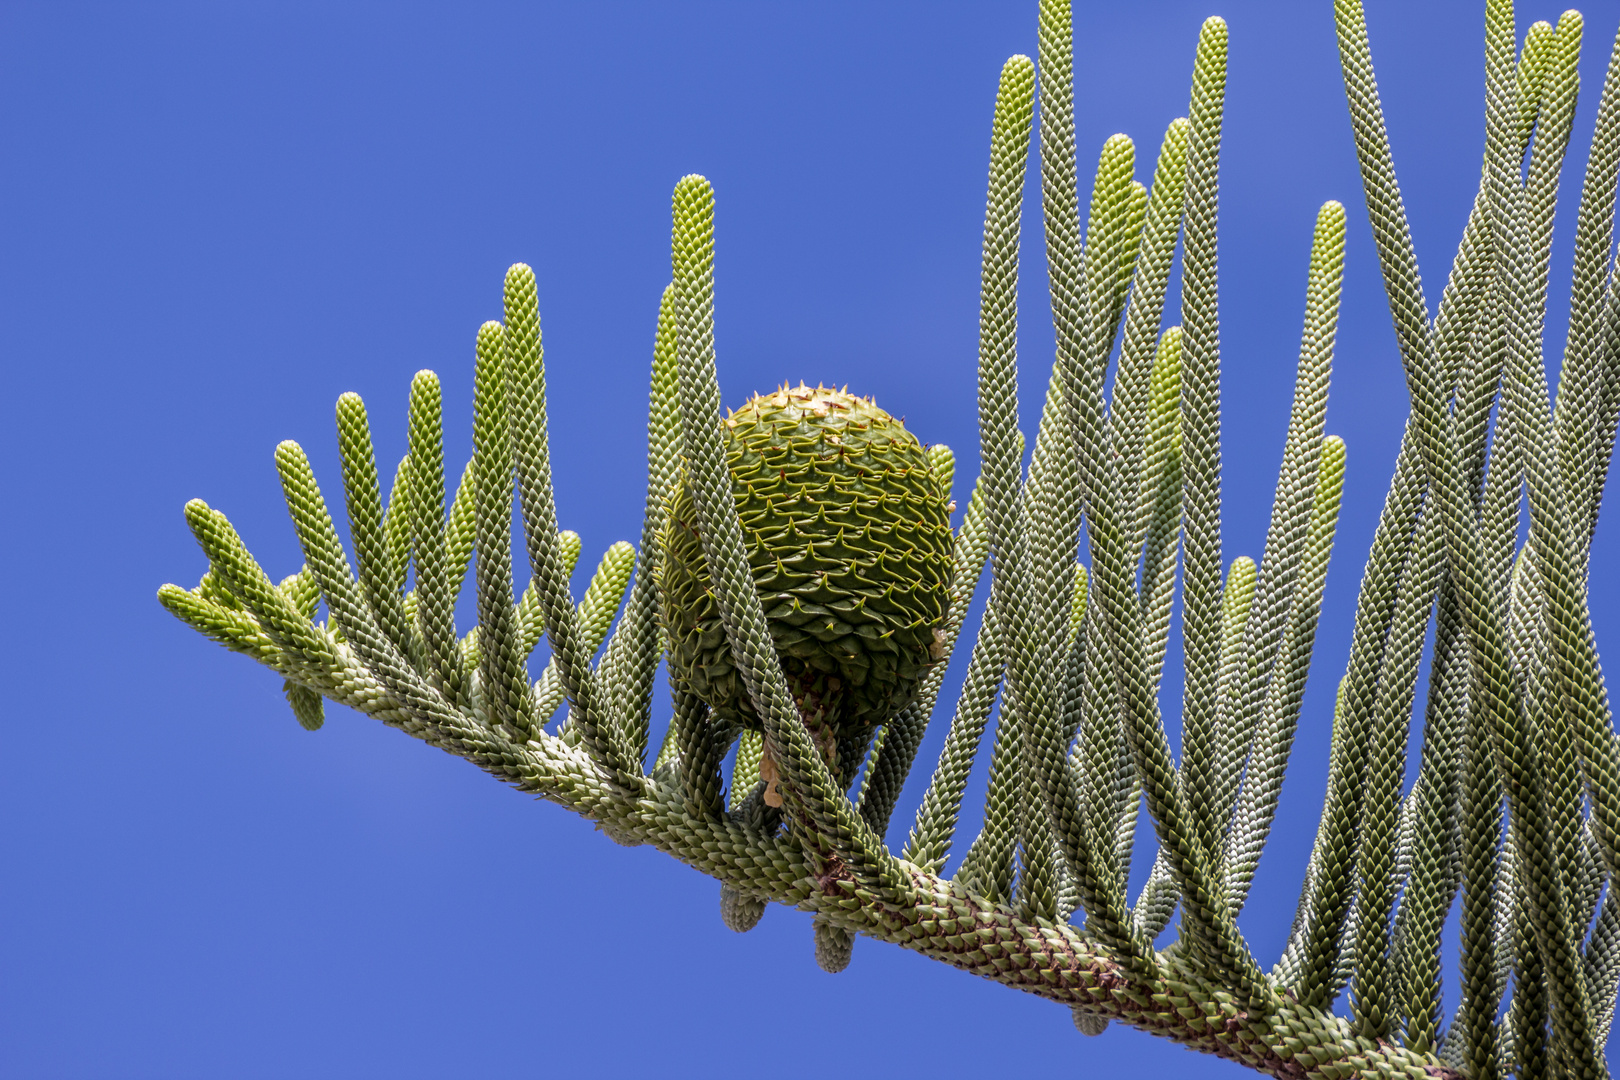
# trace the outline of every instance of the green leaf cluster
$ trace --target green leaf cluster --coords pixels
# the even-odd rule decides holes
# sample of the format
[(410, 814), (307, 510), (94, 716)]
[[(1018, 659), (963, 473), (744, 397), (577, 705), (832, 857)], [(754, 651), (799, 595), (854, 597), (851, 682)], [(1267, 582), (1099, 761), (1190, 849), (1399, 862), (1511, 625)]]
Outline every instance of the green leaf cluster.
[[(473, 455), (453, 493), (447, 483), (438, 377), (421, 371), (410, 385), (409, 448), (384, 499), (363, 402), (346, 394), (336, 407), (348, 549), (300, 446), (284, 442), (275, 457), (306, 565), (274, 584), (220, 512), (194, 500), (185, 513), (210, 566), (196, 589), (163, 586), (164, 606), (208, 637), (277, 671), (298, 722), (320, 728), (324, 698), (347, 704), (597, 822), (617, 842), (653, 844), (720, 880), (725, 925), (746, 932), (771, 901), (812, 911), (816, 960), (830, 972), (848, 966), (857, 934), (891, 942), (1067, 1006), (1089, 1035), (1116, 1019), (1279, 1076), (1599, 1077), (1620, 981), (1620, 753), (1588, 613), (1588, 556), (1620, 418), (1620, 322), (1612, 230), (1620, 148), (1620, 38), (1611, 57), (1579, 201), (1569, 325), (1553, 394), (1544, 344), (1554, 207), (1572, 127), (1583, 22), (1575, 11), (1518, 35), (1511, 0), (1486, 2), (1486, 140), (1479, 191), (1436, 309), (1430, 310), (1405, 218), (1359, 0), (1333, 0), (1352, 133), (1412, 407), (1359, 592), (1349, 660), (1337, 690), (1326, 802), (1284, 955), (1264, 969), (1237, 927), (1271, 828), (1300, 715), (1343, 489), (1346, 449), (1325, 427), (1344, 259), (1345, 208), (1325, 203), (1311, 239), (1293, 402), (1263, 551), (1223, 562), (1217, 233), (1228, 29), (1211, 18), (1198, 37), (1187, 116), (1171, 121), (1142, 181), (1132, 140), (1117, 134), (1101, 147), (1082, 223), (1069, 3), (1040, 0), (1037, 59), (1015, 55), (1003, 68), (994, 108), (981, 277), (978, 395), (980, 473), (950, 543), (949, 602), (939, 646), (954, 651), (983, 576), (990, 590), (935, 767), (897, 855), (891, 818), (943, 689), (943, 663), (877, 731), (858, 770), (832, 769), (800, 714), (760, 603), (729, 467), (714, 344), (715, 192), (701, 176), (682, 178), (672, 198), (671, 282), (660, 305), (652, 359), (645, 519), (639, 546), (611, 546), (577, 603), (568, 586), (581, 544), (559, 528), (552, 491), (538, 295), (528, 266), (507, 272), (503, 319), (477, 331)], [(760, 730), (747, 731), (680, 684), (662, 745), (651, 746), (654, 682), (668, 645), (660, 586), (667, 508), (678, 483), (730, 661)], [(1034, 438), (1018, 430), (1017, 309), (1025, 170), (1036, 160), (1056, 352)], [(1171, 746), (1160, 690), (1178, 594), (1185, 684), (1179, 748)], [(1461, 919), (1460, 1009), (1442, 1015), (1441, 927), (1455, 907)], [(957, 843), (969, 773), (986, 756), (990, 779), (978, 835)], [(1127, 895), (1136, 824), (1144, 806), (1159, 845), (1145, 888)], [(477, 626), (457, 636), (456, 609), (470, 567)], [(760, 799), (762, 761), (781, 771), (781, 809)], [(948, 493), (955, 459), (941, 446), (928, 465)], [(543, 636), (552, 656), (536, 679), (529, 661)], [(515, 590), (514, 551), (528, 557), (529, 586)], [(1415, 783), (1403, 785), (1417, 715)], [(1157, 943), (1178, 910), (1176, 941)]]

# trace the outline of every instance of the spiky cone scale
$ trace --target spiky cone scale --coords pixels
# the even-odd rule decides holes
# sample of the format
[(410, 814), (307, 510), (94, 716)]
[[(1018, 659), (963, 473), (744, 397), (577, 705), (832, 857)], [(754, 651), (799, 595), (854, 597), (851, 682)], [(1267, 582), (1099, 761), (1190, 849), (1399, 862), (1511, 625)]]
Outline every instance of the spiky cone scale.
[[(794, 698), (835, 770), (838, 740), (865, 735), (906, 706), (942, 648), (938, 634), (948, 608), (952, 542), (948, 498), (924, 446), (895, 419), (866, 398), (803, 385), (753, 397), (725, 421), (726, 457), (755, 583)], [(661, 588), (672, 676), (724, 717), (755, 731), (764, 729), (731, 654), (704, 561), (693, 499), (684, 477), (673, 491), (666, 519)], [(769, 784), (772, 763), (762, 763), (762, 774)]]

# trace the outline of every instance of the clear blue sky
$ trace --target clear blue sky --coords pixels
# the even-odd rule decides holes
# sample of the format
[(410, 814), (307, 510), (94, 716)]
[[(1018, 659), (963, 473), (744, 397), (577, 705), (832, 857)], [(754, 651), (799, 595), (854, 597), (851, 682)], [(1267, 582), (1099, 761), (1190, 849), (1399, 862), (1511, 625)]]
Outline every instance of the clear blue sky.
[[(0, 1074), (22, 1078), (605, 1076), (978, 1076), (999, 1072), (1238, 1076), (1238, 1069), (1129, 1030), (1082, 1039), (1063, 1009), (866, 940), (838, 977), (814, 967), (808, 916), (776, 907), (745, 937), (721, 927), (716, 884), (651, 849), (621, 849), (561, 809), (528, 801), (469, 766), (341, 708), (316, 735), (297, 727), (271, 674), (206, 642), (161, 611), (152, 594), (163, 581), (192, 585), (205, 567), (179, 511), (195, 495), (228, 512), (272, 574), (299, 566), (270, 459), (277, 440), (297, 438), (336, 487), (332, 402), (349, 389), (366, 397), (384, 457), (402, 452), (406, 386), (423, 366), (445, 379), (451, 448), (468, 449), (473, 330), (499, 312), (502, 271), (519, 259), (536, 267), (545, 324), (560, 518), (584, 537), (586, 562), (640, 529), (646, 378), (657, 298), (667, 276), (668, 192), (682, 173), (705, 172), (718, 188), (718, 354), (728, 402), (789, 379), (848, 384), (959, 452), (961, 491), (975, 474), (974, 369), (978, 254), (992, 95), (1003, 59), (1035, 48), (1034, 1), (988, 4), (7, 4), (0, 8), (0, 345), (6, 420), (0, 427), (5, 698), (0, 766)], [(1354, 595), (1407, 404), (1361, 201), (1326, 0), (1080, 4), (1076, 61), (1083, 173), (1107, 135), (1123, 130), (1150, 157), (1168, 120), (1185, 113), (1194, 39), (1205, 15), (1225, 15), (1232, 39), (1221, 211), (1227, 557), (1259, 554), (1286, 421), (1313, 214), (1330, 197), (1351, 210), (1345, 304), (1328, 425), (1350, 448), (1345, 506), (1311, 688), (1281, 816), (1243, 926), (1266, 964), (1280, 949), (1320, 804), (1332, 690), (1343, 667)], [(1370, 1), (1371, 36), (1428, 296), (1436, 300), (1474, 191), (1482, 136), (1481, 3)], [(1592, 4), (1554, 277), (1567, 282), (1574, 201), (1617, 6)], [(1038, 242), (1027, 244), (1022, 345), (1026, 413), (1032, 421), (1052, 352)], [(1599, 644), (1620, 642), (1614, 521), (1599, 530), (1594, 586)], [(904, 826), (943, 733), (934, 730), (896, 819)], [(1564, 309), (1554, 302), (1547, 348), (1562, 352)], [(1520, 25), (1560, 10), (1527, 4)]]

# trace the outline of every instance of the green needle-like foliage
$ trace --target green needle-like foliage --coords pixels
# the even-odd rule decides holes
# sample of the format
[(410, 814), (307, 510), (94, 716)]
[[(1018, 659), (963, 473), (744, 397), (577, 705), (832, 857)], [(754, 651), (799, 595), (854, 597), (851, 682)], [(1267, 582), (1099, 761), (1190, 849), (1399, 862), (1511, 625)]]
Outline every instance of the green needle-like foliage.
[[(746, 932), (773, 901), (810, 911), (816, 962), (843, 971), (859, 934), (887, 941), (1066, 1006), (1087, 1035), (1116, 1019), (1280, 1077), (1600, 1077), (1620, 984), (1620, 753), (1589, 614), (1587, 564), (1620, 419), (1620, 314), (1613, 247), (1620, 160), (1620, 36), (1613, 43), (1576, 218), (1570, 318), (1560, 359), (1544, 352), (1556, 198), (1573, 131), (1583, 22), (1577, 12), (1518, 32), (1511, 0), (1487, 0), (1482, 180), (1437, 307), (1430, 311), (1401, 198), (1359, 0), (1332, 0), (1353, 142), (1412, 407), (1360, 585), (1347, 667), (1337, 685), (1324, 807), (1284, 954), (1264, 972), (1237, 927), (1275, 818), (1305, 699), (1348, 460), (1326, 412), (1345, 257), (1345, 208), (1325, 202), (1311, 240), (1295, 390), (1264, 549), (1252, 557), (1222, 550), (1218, 214), (1228, 29), (1211, 18), (1198, 37), (1188, 115), (1168, 122), (1150, 177), (1124, 134), (1101, 145), (1084, 208), (1075, 129), (1073, 22), (1065, 0), (1040, 0), (1036, 59), (1007, 60), (994, 104), (981, 271), (978, 388), (979, 471), (952, 537), (942, 524), (958, 461), (884, 419), (910, 463), (895, 472), (931, 498), (935, 602), (912, 671), (853, 725), (820, 728), (818, 677), (782, 663), (762, 595), (748, 543), (803, 577), (836, 551), (887, 552), (861, 563), (859, 596), (829, 564), (804, 579), (838, 610), (875, 616), (860, 649), (892, 649), (881, 617), (917, 590), (903, 494), (867, 492), (859, 469), (836, 521), (820, 488), (801, 482), (779, 532), (751, 540), (737, 511), (757, 496), (729, 461), (714, 338), (716, 193), (702, 176), (681, 178), (672, 200), (671, 279), (656, 316), (648, 409), (648, 476), (639, 546), (612, 544), (577, 601), (569, 589), (581, 544), (555, 517), (536, 277), (521, 263), (506, 274), (501, 317), (476, 332), (472, 456), (451, 492), (438, 376), (420, 371), (410, 385), (407, 450), (385, 499), (364, 403), (347, 393), (336, 406), (347, 549), (302, 448), (285, 442), (274, 455), (305, 566), (274, 584), (221, 513), (196, 500), (184, 510), (209, 566), (196, 589), (160, 588), (164, 607), (209, 638), (274, 670), (298, 723), (319, 730), (326, 698), (355, 708), (595, 821), (616, 842), (654, 845), (719, 880), (724, 925)], [(1018, 296), (1026, 172), (1040, 168), (1041, 219), (1056, 350), (1034, 439), (1018, 430)], [(885, 838), (934, 714), (950, 725), (898, 856)], [(1159, 692), (1179, 595), (1185, 687), (1176, 747)], [(974, 768), (988, 767), (981, 828), (947, 875)], [(1125, 891), (1142, 806), (1160, 845), (1134, 904)], [(1442, 930), (1455, 909), (1460, 927), (1457, 1014), (1446, 1017)], [(651, 755), (656, 670), (673, 654), (673, 719)], [(691, 657), (700, 655), (744, 695), (709, 702)], [(670, 637), (693, 595), (713, 613), (693, 641)], [(947, 661), (969, 640), (965, 677), (947, 706)], [(976, 627), (966, 619), (985, 577), (989, 594)], [(536, 678), (529, 663), (543, 637), (551, 657)], [(1178, 910), (1179, 941), (1155, 947)]]

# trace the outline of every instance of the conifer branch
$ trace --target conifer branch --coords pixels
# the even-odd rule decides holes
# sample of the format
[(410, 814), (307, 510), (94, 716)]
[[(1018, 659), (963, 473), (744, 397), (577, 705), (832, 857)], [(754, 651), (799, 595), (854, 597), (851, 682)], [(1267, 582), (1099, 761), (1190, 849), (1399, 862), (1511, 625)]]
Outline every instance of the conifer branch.
[[(1120, 1021), (1279, 1077), (1600, 1077), (1620, 984), (1620, 754), (1589, 611), (1588, 558), (1620, 417), (1620, 312), (1611, 247), (1620, 154), (1620, 37), (1611, 51), (1576, 220), (1571, 315), (1555, 394), (1544, 346), (1559, 176), (1573, 136), (1582, 17), (1529, 25), (1518, 48), (1512, 0), (1487, 0), (1484, 175), (1432, 317), (1403, 207), (1360, 0), (1333, 0), (1350, 124), (1411, 409), (1360, 585), (1348, 660), (1335, 700), (1324, 807), (1284, 954), (1265, 974), (1237, 928), (1270, 834), (1303, 708), (1346, 473), (1346, 446), (1327, 432), (1326, 408), (1343, 273), (1345, 208), (1328, 201), (1315, 222), (1294, 398), (1260, 559), (1222, 555), (1217, 226), (1228, 31), (1212, 18), (1200, 33), (1189, 112), (1166, 128), (1149, 185), (1137, 181), (1134, 143), (1116, 134), (1101, 146), (1081, 233), (1072, 13), (1065, 0), (1039, 0), (1038, 57), (1007, 60), (995, 100), (981, 267), (978, 385), (980, 475), (953, 534), (955, 455), (921, 443), (865, 399), (805, 387), (778, 392), (784, 436), (747, 444), (737, 426), (764, 413), (724, 415), (715, 365), (715, 192), (702, 176), (683, 177), (672, 194), (671, 281), (659, 304), (650, 378), (646, 485), (639, 545), (610, 545), (577, 604), (568, 587), (581, 542), (556, 519), (536, 277), (523, 263), (506, 273), (501, 316), (477, 332), (471, 460), (449, 492), (441, 383), (431, 370), (411, 380), (406, 447), (385, 500), (365, 404), (345, 393), (336, 411), (348, 551), (302, 447), (281, 443), (275, 461), (305, 565), (274, 583), (222, 514), (196, 499), (184, 511), (208, 564), (196, 588), (161, 587), (159, 603), (203, 635), (272, 669), (299, 725), (323, 729), (326, 699), (352, 707), (593, 821), (617, 843), (651, 845), (720, 880), (723, 924), (747, 932), (774, 902), (809, 912), (817, 964), (843, 971), (859, 935), (894, 944), (1065, 1006), (1087, 1035)], [(1017, 311), (1023, 189), (1031, 150), (1039, 153), (1043, 233), (1056, 351), (1027, 468), (1018, 420)], [(952, 716), (899, 857), (883, 840), (935, 711)], [(1179, 576), (1186, 681), (1179, 763), (1159, 697)], [(982, 829), (947, 878), (972, 774), (994, 720)], [(1134, 906), (1125, 894), (1142, 800), (1160, 844)], [(1459, 1010), (1448, 1022), (1441, 940), (1454, 907), (1460, 922)], [(668, 660), (674, 713), (649, 769), (657, 667)], [(972, 640), (962, 687), (943, 705), (948, 662), (965, 634)], [(477, 627), (456, 639), (457, 602), (471, 565)], [(1179, 325), (1164, 327), (1177, 239), (1183, 241)], [(530, 585), (514, 596), (513, 544), (529, 556)], [(1182, 941), (1160, 952), (1153, 943), (1179, 907)], [(967, 618), (988, 562), (989, 600), (976, 627)], [(544, 635), (552, 660), (532, 683), (527, 661)], [(1409, 725), (1421, 707), (1422, 741), (1412, 768)], [(694, 602), (710, 613), (695, 631), (681, 622)], [(554, 736), (543, 725), (565, 701), (569, 717)], [(788, 589), (789, 566), (816, 568)], [(1349, 986), (1351, 1019), (1333, 1009)]]

